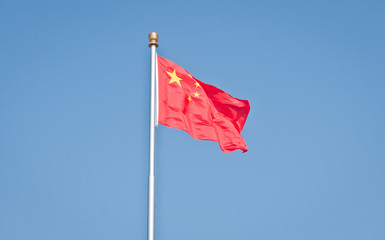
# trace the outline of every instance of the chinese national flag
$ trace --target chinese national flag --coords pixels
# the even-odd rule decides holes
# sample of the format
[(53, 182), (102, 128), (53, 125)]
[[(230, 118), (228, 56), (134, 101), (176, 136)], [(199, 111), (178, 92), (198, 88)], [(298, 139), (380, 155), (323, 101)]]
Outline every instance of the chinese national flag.
[(158, 123), (174, 128), (181, 129), (187, 132), (194, 138), (200, 140), (210, 140), (219, 142), (221, 149), (227, 153), (239, 149), (246, 153), (247, 150), (246, 143), (240, 134), (242, 130), (249, 112), (250, 106), (248, 101), (235, 98), (231, 96), (227, 93), (213, 86), (204, 83), (193, 77), (186, 70), (174, 63), (164, 58), (158, 56), (158, 102), (159, 108), (158, 119)]

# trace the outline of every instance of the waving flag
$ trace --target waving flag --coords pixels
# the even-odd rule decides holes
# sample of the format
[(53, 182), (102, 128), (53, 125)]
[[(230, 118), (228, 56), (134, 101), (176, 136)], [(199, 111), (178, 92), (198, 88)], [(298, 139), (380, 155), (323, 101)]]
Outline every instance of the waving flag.
[(247, 149), (246, 143), (240, 134), (244, 126), (247, 117), (250, 110), (250, 106), (248, 101), (235, 98), (231, 96), (227, 93), (213, 86), (204, 83), (193, 77), (188, 71), (174, 63), (157, 55), (158, 65), (158, 123), (165, 125), (169, 127), (183, 130), (187, 132), (194, 138), (200, 140), (210, 140), (219, 142), (222, 151), (227, 153), (239, 149), (246, 153)]

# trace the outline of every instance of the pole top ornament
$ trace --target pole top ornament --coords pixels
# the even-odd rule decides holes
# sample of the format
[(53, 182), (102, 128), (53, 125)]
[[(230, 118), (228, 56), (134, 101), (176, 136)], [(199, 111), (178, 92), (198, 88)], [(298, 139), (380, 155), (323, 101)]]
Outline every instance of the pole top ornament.
[(150, 42), (148, 46), (151, 47), (153, 45), (157, 46), (156, 47), (160, 46), (158, 44), (158, 40), (159, 36), (157, 32), (151, 32), (149, 35), (149, 40)]

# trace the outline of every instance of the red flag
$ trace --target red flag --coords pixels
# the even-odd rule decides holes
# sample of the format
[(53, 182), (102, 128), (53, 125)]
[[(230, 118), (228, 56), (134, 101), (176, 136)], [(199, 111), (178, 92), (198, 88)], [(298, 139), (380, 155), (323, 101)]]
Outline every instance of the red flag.
[(231, 96), (227, 93), (213, 86), (204, 83), (193, 77), (186, 70), (174, 63), (164, 58), (158, 56), (158, 79), (159, 99), (158, 103), (159, 107), (158, 119), (158, 123), (174, 128), (181, 129), (187, 132), (194, 138), (200, 140), (210, 140), (219, 142), (222, 151), (227, 153), (239, 149), (246, 153), (247, 150), (246, 143), (240, 134), (242, 130), (251, 107), (248, 101), (235, 98)]

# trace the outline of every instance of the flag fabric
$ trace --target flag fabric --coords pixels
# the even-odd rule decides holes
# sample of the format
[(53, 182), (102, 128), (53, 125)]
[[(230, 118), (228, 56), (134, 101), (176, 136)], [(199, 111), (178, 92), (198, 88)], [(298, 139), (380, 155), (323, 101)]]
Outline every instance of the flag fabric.
[(158, 123), (165, 125), (169, 127), (183, 130), (187, 132), (194, 138), (200, 140), (210, 140), (219, 142), (222, 151), (227, 153), (238, 149), (244, 152), (248, 150), (245, 142), (243, 138), (240, 134), (244, 126), (247, 117), (250, 110), (250, 106), (248, 101), (235, 98), (231, 96), (227, 93), (213, 86), (204, 83), (193, 77), (188, 71), (174, 63), (157, 55), (158, 67)]

